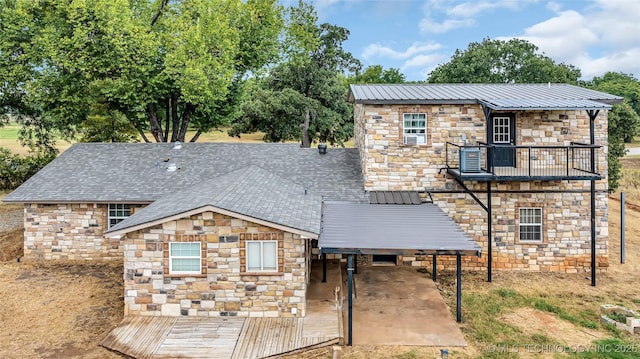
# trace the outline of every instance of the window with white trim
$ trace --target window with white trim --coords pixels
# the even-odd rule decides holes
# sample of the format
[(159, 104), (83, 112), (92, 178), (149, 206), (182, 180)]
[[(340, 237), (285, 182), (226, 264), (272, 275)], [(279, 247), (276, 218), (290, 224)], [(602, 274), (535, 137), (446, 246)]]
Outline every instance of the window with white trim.
[(131, 209), (129, 204), (108, 204), (108, 214), (107, 218), (108, 222), (108, 228), (110, 228), (127, 218), (131, 215)]
[(246, 272), (276, 272), (278, 269), (278, 251), (277, 240), (253, 240), (249, 241), (246, 241)]
[(426, 113), (404, 113), (403, 116), (403, 143), (415, 145), (416, 144), (426, 144)]
[(519, 241), (542, 242), (543, 238), (542, 231), (542, 208), (523, 207), (519, 209)]
[(201, 242), (169, 242), (169, 274), (201, 274)]

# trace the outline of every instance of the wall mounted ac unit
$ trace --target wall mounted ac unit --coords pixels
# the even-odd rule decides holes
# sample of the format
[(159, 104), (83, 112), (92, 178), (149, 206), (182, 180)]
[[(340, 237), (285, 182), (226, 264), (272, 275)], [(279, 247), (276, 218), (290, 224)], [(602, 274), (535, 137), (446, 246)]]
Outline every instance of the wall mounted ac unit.
[(476, 173), (481, 171), (480, 150), (479, 148), (460, 148), (460, 172), (471, 172)]
[(425, 134), (415, 134), (409, 135), (405, 134), (404, 137), (404, 144), (409, 145), (413, 145), (422, 144), (426, 143), (426, 138)]

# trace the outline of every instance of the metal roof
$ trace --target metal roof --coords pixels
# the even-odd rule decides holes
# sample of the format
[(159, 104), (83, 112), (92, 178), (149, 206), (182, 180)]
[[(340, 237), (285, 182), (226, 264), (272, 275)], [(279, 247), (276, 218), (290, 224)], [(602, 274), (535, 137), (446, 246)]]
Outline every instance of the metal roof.
[(481, 247), (448, 216), (437, 206), (432, 204), (412, 205), (383, 205), (346, 202), (327, 201), (323, 205), (321, 230), (318, 245), (323, 253), (382, 254), (449, 254), (480, 255)]
[[(3, 199), (6, 202), (49, 203), (150, 203), (170, 194), (182, 191), (203, 182), (249, 166), (255, 165), (301, 186), (313, 193), (334, 200), (352, 200), (368, 202), (363, 186), (358, 153), (356, 148), (328, 148), (326, 154), (322, 155), (314, 148), (300, 148), (298, 144), (232, 143), (183, 143), (181, 149), (173, 149), (172, 143), (77, 143), (68, 149), (18, 188)], [(166, 170), (172, 162), (176, 165), (176, 170), (172, 172)]]
[(370, 201), (371, 204), (387, 204), (410, 205), (417, 205), (422, 203), (422, 202), (417, 191), (369, 191)]
[(110, 229), (107, 233), (121, 234), (163, 222), (168, 218), (199, 209), (206, 210), (219, 209), (243, 216), (263, 221), (316, 235), (319, 233), (321, 212), (322, 197), (311, 193), (304, 187), (256, 166), (252, 165), (225, 175), (219, 176), (181, 191), (162, 197), (148, 206), (137, 211), (131, 216)]
[(611, 105), (590, 100), (544, 99), (487, 99), (485, 100), (479, 100), (480, 103), (492, 109), (499, 110), (576, 110), (606, 110), (611, 108)]
[[(536, 109), (555, 110), (578, 109), (608, 109), (613, 104), (622, 102), (622, 97), (567, 84), (390, 84), (377, 84), (361, 85), (355, 84), (350, 86), (349, 100), (354, 103), (371, 104), (475, 104), (481, 103), (494, 104), (492, 109), (509, 110), (532, 110)], [(505, 107), (500, 107), (504, 101)]]

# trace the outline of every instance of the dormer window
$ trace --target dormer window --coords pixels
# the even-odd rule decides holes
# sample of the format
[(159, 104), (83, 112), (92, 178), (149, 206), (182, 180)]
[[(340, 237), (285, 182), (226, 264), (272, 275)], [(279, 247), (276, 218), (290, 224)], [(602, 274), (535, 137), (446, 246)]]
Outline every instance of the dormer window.
[(403, 116), (403, 143), (406, 145), (415, 145), (426, 144), (426, 113), (404, 113)]

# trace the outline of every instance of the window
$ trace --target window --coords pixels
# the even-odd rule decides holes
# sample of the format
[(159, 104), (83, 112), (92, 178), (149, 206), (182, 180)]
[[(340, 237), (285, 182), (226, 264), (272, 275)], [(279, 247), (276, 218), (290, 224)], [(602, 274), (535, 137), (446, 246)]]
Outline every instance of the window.
[(278, 268), (277, 255), (278, 249), (276, 240), (253, 240), (251, 241), (246, 241), (246, 249), (247, 265), (246, 272), (276, 272)]
[(130, 204), (108, 204), (108, 228), (110, 228), (127, 218), (131, 215)]
[(511, 118), (507, 116), (508, 117), (502, 117), (494, 116), (493, 119), (493, 143), (498, 144), (511, 144)]
[(201, 242), (169, 242), (169, 274), (201, 274)]
[(519, 241), (525, 241), (540, 242), (543, 240), (542, 233), (542, 208), (519, 208)]
[(405, 113), (403, 116), (403, 144), (426, 144), (426, 114), (422, 113)]

